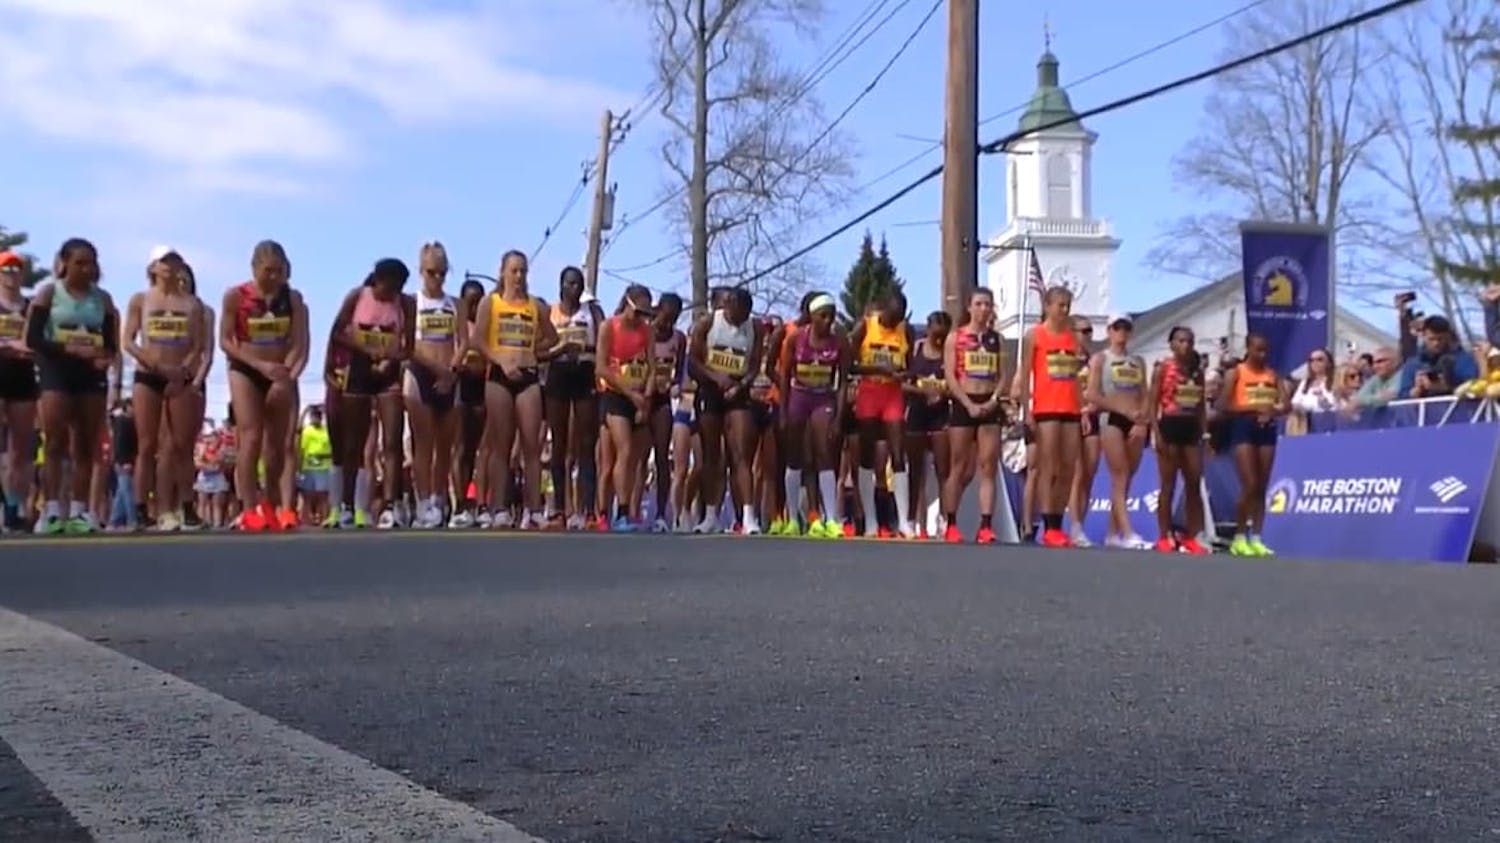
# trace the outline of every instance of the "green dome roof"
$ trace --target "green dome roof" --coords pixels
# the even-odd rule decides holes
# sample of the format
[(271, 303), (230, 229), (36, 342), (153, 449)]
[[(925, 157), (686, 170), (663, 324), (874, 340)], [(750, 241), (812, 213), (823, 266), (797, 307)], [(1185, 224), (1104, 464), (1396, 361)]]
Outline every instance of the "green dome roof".
[(1058, 59), (1048, 50), (1040, 58), (1037, 65), (1037, 86), (1027, 107), (1018, 124), (1021, 131), (1030, 131), (1065, 120), (1069, 122), (1052, 127), (1058, 129), (1077, 131), (1083, 130), (1066, 92), (1059, 84)]

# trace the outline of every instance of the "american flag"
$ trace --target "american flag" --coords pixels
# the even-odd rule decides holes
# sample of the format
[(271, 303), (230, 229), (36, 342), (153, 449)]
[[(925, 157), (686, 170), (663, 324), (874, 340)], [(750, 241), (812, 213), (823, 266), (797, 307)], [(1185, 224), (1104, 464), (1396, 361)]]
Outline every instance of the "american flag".
[(1040, 306), (1045, 307), (1046, 282), (1034, 249), (1028, 250), (1029, 258), (1029, 263), (1027, 279), (1027, 290), (1037, 293)]

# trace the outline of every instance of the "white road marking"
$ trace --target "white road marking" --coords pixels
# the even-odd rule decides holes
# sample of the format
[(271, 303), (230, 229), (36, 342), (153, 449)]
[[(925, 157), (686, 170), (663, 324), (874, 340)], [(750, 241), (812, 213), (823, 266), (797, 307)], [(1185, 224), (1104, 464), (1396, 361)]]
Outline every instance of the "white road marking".
[(44, 622), (0, 608), (0, 734), (20, 759), (100, 842), (201, 839), (216, 841), (386, 840), (544, 843), (504, 822), (424, 788), (388, 770), (181, 679)]

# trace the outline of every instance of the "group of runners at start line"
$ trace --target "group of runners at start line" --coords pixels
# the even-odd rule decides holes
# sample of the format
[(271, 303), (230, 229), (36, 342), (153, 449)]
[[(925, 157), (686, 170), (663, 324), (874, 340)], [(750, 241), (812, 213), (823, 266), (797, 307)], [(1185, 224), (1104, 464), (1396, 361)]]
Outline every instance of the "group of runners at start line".
[[(1002, 384), (1005, 350), (989, 290), (974, 290), (958, 325), (936, 311), (918, 339), (899, 291), (876, 303), (848, 330), (839, 325), (832, 295), (810, 292), (792, 321), (754, 318), (748, 290), (715, 289), (710, 310), (683, 333), (681, 298), (632, 284), (609, 315), (586, 293), (579, 269), (563, 269), (554, 305), (531, 293), (525, 254), (506, 252), (493, 290), (467, 280), (456, 298), (444, 291), (450, 265), (441, 243), (428, 243), (419, 254), (420, 290), (406, 293), (410, 272), (402, 260), (385, 258), (343, 299), (326, 342), (325, 397), (334, 504), (325, 525), (350, 528), (367, 520), (352, 508), (359, 468), (377, 469), (384, 502), (403, 500), (404, 424), (411, 424), (413, 510), (388, 502), (377, 525), (722, 532), (718, 501), (732, 500), (735, 533), (924, 538), (911, 513), (925, 509), (928, 459), (936, 471), (943, 540), (965, 542), (956, 512), (971, 483), (979, 486), (974, 541), (992, 544), (1003, 429), (1023, 418), (1028, 439), (1028, 490), (1041, 522), (1021, 536), (1052, 548), (1088, 544), (1080, 529), (1064, 530), (1064, 512), (1080, 507), (1076, 487), (1088, 488), (1101, 450), (1111, 479), (1109, 546), (1205, 554), (1200, 486), (1205, 422), (1204, 361), (1186, 327), (1170, 332), (1171, 356), (1150, 367), (1128, 349), (1132, 320), (1112, 316), (1104, 348), (1091, 354), (1090, 324), (1072, 317), (1069, 290), (1046, 290), (1042, 320), (1024, 335), (1013, 379)], [(84, 503), (105, 417), (106, 372), (126, 353), (136, 361), (132, 393), (140, 438), (139, 501), (154, 497), (159, 529), (178, 529), (193, 498), (193, 445), (203, 419), (203, 388), (217, 345), (226, 358), (238, 449), (234, 477), (242, 531), (293, 529), (298, 519), (282, 488), (310, 343), (306, 301), (289, 283), (292, 265), (280, 244), (265, 240), (253, 250), (250, 279), (224, 292), (220, 320), (197, 296), (191, 269), (173, 249), (153, 252), (146, 289), (132, 296), (122, 317), (100, 281), (97, 250), (74, 238), (56, 255), (54, 283), (25, 300), (14, 255), (0, 257), (0, 393), (13, 439), (37, 420), (44, 436), (43, 504), (35, 532), (91, 532), (97, 527)], [(1223, 395), (1242, 486), (1234, 554), (1270, 555), (1258, 536), (1279, 418), (1288, 407), (1286, 388), (1266, 362), (1266, 341), (1251, 335), (1244, 363), (1228, 374)], [(1130, 528), (1125, 496), (1148, 441), (1157, 449), (1163, 502), (1182, 478), (1187, 522), (1175, 531), (1169, 505), (1159, 507), (1157, 541), (1145, 541)], [(542, 445), (551, 435), (551, 500), (543, 501)], [(648, 525), (641, 517), (650, 474), (658, 516)], [(366, 441), (378, 435), (377, 466), (366, 465)], [(72, 464), (70, 497), (61, 489), (64, 462)]]

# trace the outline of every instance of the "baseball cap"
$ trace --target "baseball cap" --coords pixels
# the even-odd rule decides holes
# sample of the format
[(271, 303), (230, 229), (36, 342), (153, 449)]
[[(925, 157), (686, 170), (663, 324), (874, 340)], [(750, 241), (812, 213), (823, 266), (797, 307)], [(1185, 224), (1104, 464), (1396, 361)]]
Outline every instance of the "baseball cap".
[(1133, 327), (1133, 319), (1128, 313), (1116, 313), (1109, 316), (1106, 326), (1111, 328), (1121, 323)]
[(150, 250), (148, 263), (154, 263), (170, 256), (182, 257), (179, 251), (172, 247), (164, 245), (157, 245)]
[(4, 251), (0, 253), (0, 268), (4, 268), (15, 267), (24, 269), (26, 263), (24, 258), (14, 252), (8, 251)]

